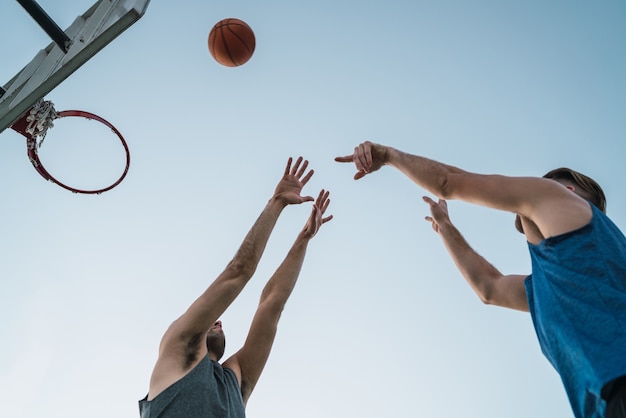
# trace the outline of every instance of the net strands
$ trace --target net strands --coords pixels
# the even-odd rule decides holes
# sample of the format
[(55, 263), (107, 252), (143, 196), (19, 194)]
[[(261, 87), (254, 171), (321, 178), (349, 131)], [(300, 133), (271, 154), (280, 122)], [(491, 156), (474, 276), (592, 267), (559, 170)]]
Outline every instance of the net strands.
[[(45, 179), (54, 183), (61, 187), (74, 193), (87, 194), (100, 194), (110, 190), (120, 184), (126, 176), (128, 172), (130, 164), (130, 154), (128, 146), (122, 134), (111, 123), (97, 115), (85, 111), (77, 110), (68, 110), (57, 112), (51, 102), (40, 100), (25, 114), (11, 126), (11, 128), (26, 137), (27, 147), (27, 154), (36, 171)], [(45, 137), (48, 132), (54, 125), (53, 121), (65, 117), (82, 117), (91, 120), (95, 120), (103, 124), (112, 130), (119, 139), (124, 149), (126, 157), (126, 162), (125, 167), (120, 177), (112, 184), (106, 187), (100, 189), (88, 190), (78, 189), (67, 185), (54, 178), (44, 167), (39, 158), (37, 150), (42, 144)]]

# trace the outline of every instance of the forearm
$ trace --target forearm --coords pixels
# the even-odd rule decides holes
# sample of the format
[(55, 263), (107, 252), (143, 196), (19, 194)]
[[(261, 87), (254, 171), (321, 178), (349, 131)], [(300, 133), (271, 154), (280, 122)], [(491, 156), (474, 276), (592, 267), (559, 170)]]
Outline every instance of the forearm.
[(205, 332), (219, 317), (239, 294), (253, 275), (274, 226), (285, 205), (273, 197), (267, 204), (244, 239), (236, 254), (222, 273), (218, 277), (189, 308), (186, 313), (179, 318), (177, 328), (191, 335), (190, 331), (199, 332)]
[(441, 198), (446, 198), (448, 194), (447, 186), (450, 175), (455, 174), (463, 173), (464, 171), (458, 168), (451, 166), (423, 157), (406, 153), (391, 147), (387, 147), (386, 164), (394, 167), (397, 169), (418, 185), (431, 193)]
[(301, 233), (296, 240), (283, 261), (279, 266), (266, 285), (262, 293), (260, 303), (272, 303), (278, 311), (281, 311), (294, 288), (300, 273), (304, 260), (309, 241), (309, 238), (304, 238)]
[(483, 302), (488, 303), (492, 297), (493, 282), (503, 275), (498, 270), (471, 247), (453, 224), (439, 224), (439, 234), (447, 250), (461, 274)]
[(229, 267), (239, 271), (248, 278), (253, 274), (256, 269), (276, 222), (282, 211), (286, 207), (285, 203), (274, 197), (272, 197), (267, 204), (244, 239), (235, 255), (229, 264)]
[(299, 236), (286, 257), (266, 285), (263, 290), (258, 308), (252, 321), (251, 327), (243, 347), (238, 352), (225, 362), (225, 366), (236, 364), (241, 371), (241, 381), (242, 395), (245, 403), (253, 390), (269, 356), (277, 330), (277, 326), (283, 309), (288, 298), (295, 286), (305, 256), (308, 240), (302, 240)]

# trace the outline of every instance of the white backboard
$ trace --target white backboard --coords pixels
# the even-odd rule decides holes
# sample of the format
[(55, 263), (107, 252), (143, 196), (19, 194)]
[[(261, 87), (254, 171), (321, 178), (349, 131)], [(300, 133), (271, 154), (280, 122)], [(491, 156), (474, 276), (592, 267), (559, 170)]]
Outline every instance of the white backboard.
[(54, 41), (43, 49), (19, 72), (7, 83), (2, 87), (4, 92), (0, 98), (0, 133), (9, 127), (36, 103), (114, 39), (143, 16), (150, 0), (98, 0), (94, 5), (76, 19), (64, 32), (72, 40), (65, 53)]

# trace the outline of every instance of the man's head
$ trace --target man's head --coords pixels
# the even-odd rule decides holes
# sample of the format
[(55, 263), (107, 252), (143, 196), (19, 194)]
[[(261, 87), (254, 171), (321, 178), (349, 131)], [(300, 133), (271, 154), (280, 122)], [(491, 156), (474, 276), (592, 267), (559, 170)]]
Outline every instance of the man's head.
[(210, 357), (216, 361), (219, 361), (223, 355), (225, 351), (225, 336), (222, 327), (222, 321), (216, 321), (207, 333), (206, 338), (206, 344), (208, 352)]
[(606, 198), (602, 189), (598, 183), (589, 177), (585, 175), (568, 168), (557, 168), (545, 174), (543, 177), (552, 179), (564, 185), (573, 187), (575, 193), (592, 203), (604, 213), (606, 213)]
[[(552, 179), (566, 186), (569, 186), (576, 194), (592, 203), (604, 213), (606, 213), (606, 197), (601, 187), (596, 181), (585, 175), (568, 168), (562, 167), (550, 171), (542, 177)], [(524, 233), (519, 215), (517, 215), (515, 222), (516, 229), (520, 232)]]

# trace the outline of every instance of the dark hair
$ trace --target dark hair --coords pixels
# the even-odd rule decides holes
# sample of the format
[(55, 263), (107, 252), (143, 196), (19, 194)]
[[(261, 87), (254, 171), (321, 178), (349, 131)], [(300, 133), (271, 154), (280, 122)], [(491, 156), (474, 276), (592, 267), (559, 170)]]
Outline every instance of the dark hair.
[(563, 167), (552, 170), (544, 175), (543, 177), (555, 180), (563, 180), (572, 183), (572, 185), (577, 186), (577, 192), (582, 197), (588, 200), (601, 210), (604, 213), (606, 213), (606, 198), (602, 189), (598, 183), (589, 177), (585, 175), (568, 168)]

